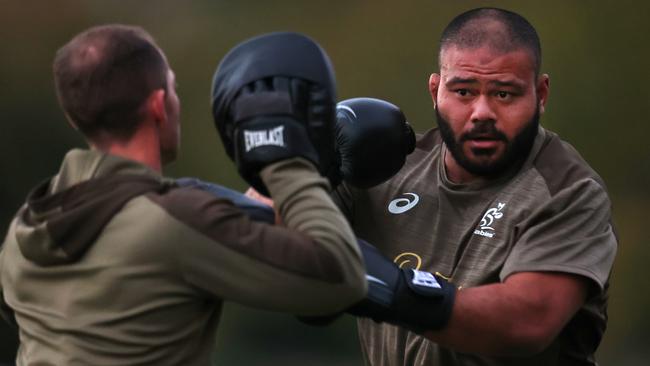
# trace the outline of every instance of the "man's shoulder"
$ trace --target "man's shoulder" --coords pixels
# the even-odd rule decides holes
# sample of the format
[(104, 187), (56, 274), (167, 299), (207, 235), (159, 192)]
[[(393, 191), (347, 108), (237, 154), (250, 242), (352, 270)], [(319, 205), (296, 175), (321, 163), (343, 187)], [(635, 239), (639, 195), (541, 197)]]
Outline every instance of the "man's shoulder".
[(429, 151), (433, 150), (436, 146), (442, 144), (442, 139), (438, 128), (432, 128), (422, 133), (416, 135), (416, 150)]
[(571, 144), (563, 140), (555, 133), (545, 129), (543, 135), (543, 140), (539, 149), (534, 156), (532, 163), (533, 167), (545, 181), (551, 196), (565, 188), (585, 180), (591, 180), (601, 187), (606, 192), (606, 187), (604, 181)]
[(225, 233), (238, 230), (239, 225), (249, 221), (249, 216), (235, 205), (232, 200), (196, 186), (180, 186), (174, 183), (169, 189), (161, 192), (150, 192), (143, 197), (152, 204), (158, 207), (160, 213), (166, 216), (166, 220), (171, 220), (174, 227), (181, 231), (188, 230), (201, 233), (215, 241)]
[(436, 161), (442, 146), (442, 140), (438, 128), (432, 128), (422, 133), (416, 134), (416, 146), (413, 152), (407, 156), (405, 164), (394, 178), (418, 172), (420, 173), (424, 170), (436, 169), (435, 161)]
[[(216, 198), (210, 194), (199, 189), (188, 187), (179, 187), (171, 182), (162, 189), (149, 191), (134, 197), (125, 204), (112, 218), (108, 224), (111, 230), (105, 230), (101, 239), (108, 242), (121, 241), (128, 245), (118, 246), (123, 250), (129, 252), (135, 258), (142, 258), (141, 252), (149, 256), (162, 259), (168, 255), (177, 256), (181, 253), (188, 253), (187, 248), (208, 243), (219, 242), (220, 235), (238, 228), (228, 224), (242, 220), (240, 214), (229, 201)], [(136, 240), (137, 253), (132, 253), (133, 249), (128, 248)]]

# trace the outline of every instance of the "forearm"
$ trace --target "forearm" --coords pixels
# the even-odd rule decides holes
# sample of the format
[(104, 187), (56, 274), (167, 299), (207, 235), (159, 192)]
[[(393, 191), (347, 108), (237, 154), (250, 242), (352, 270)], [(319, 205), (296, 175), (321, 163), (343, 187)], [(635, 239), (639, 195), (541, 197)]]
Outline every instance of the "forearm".
[(506, 282), (464, 289), (458, 292), (449, 324), (443, 330), (424, 332), (425, 337), (442, 345), (462, 352), (501, 356), (524, 356), (538, 353), (548, 347), (585, 300), (586, 286), (582, 278), (566, 274), (538, 273), (521, 273), (511, 277)]
[(463, 352), (490, 355), (512, 356), (523, 355), (535, 350), (528, 343), (526, 335), (520, 336), (516, 333), (525, 333), (523, 327), (517, 325), (517, 309), (508, 308), (504, 303), (508, 303), (502, 284), (491, 285), (465, 289), (457, 292), (456, 299), (449, 324), (443, 330), (434, 332), (426, 332), (425, 336), (429, 339), (444, 346)]
[(357, 299), (365, 294), (365, 274), (363, 260), (354, 235), (349, 225), (340, 211), (332, 201), (328, 194), (329, 186), (327, 180), (320, 176), (312, 164), (303, 159), (297, 158), (273, 164), (264, 169), (261, 175), (274, 200), (276, 208), (285, 226), (309, 236), (314, 242), (335, 256), (344, 269), (344, 275), (345, 281), (355, 288)]

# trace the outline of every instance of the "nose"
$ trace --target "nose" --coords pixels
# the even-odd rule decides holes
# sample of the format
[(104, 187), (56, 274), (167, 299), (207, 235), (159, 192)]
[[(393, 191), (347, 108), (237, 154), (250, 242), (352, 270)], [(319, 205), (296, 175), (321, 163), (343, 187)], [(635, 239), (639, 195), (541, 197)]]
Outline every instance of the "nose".
[(471, 121), (475, 123), (478, 122), (496, 121), (496, 114), (491, 106), (487, 97), (482, 95), (474, 101), (473, 106), (471, 117)]

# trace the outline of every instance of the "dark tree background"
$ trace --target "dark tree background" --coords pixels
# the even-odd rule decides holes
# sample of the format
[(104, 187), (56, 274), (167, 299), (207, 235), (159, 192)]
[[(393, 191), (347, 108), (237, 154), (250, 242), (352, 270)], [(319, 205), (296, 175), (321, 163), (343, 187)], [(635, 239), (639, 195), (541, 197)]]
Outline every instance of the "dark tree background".
[[(459, 12), (478, 6), (499, 6), (522, 13), (538, 28), (543, 44), (543, 71), (551, 75), (551, 95), (542, 123), (573, 144), (608, 183), (621, 243), (612, 278), (608, 329), (598, 355), (603, 365), (645, 365), (650, 357), (650, 318), (645, 314), (650, 308), (649, 253), (650, 162), (649, 145), (650, 86), (649, 3), (628, 0), (610, 1), (466, 1), (419, 0), (405, 1), (223, 1), (110, 1), (88, 0), (12, 1), (0, 0), (0, 116), (0, 231), (3, 236), (14, 213), (31, 187), (56, 171), (64, 152), (85, 143), (67, 124), (56, 102), (50, 68), (55, 51), (75, 34), (92, 25), (116, 22), (141, 25), (151, 32), (166, 53), (177, 75), (182, 106), (183, 142), (180, 159), (165, 171), (170, 176), (196, 176), (240, 189), (246, 188), (221, 148), (211, 120), (209, 104), (210, 79), (221, 57), (239, 41), (262, 32), (285, 30), (304, 32), (319, 41), (331, 56), (337, 73), (340, 99), (358, 96), (372, 96), (387, 99), (402, 107), (414, 127), (421, 132), (435, 124), (427, 86), (428, 75), (436, 70), (437, 39), (444, 25)], [(227, 304), (215, 349), (217, 364), (277, 365), (362, 365), (353, 321), (347, 317), (324, 329), (304, 327), (289, 315), (268, 313)], [(10, 359), (15, 351), (15, 336), (5, 324), (0, 325), (0, 360)]]

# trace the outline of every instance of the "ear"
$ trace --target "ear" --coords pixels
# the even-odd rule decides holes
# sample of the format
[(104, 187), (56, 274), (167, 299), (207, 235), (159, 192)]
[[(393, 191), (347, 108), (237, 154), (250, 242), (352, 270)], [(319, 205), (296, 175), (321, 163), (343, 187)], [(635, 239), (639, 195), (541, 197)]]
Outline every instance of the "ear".
[(166, 95), (164, 89), (157, 89), (151, 93), (147, 99), (146, 104), (146, 110), (147, 116), (153, 119), (157, 124), (166, 122), (167, 116), (165, 104), (165, 97)]
[(438, 74), (434, 73), (430, 76), (428, 85), (430, 94), (432, 99), (434, 109), (438, 108), (437, 107), (437, 95), (439, 87), (440, 79), (440, 75)]
[(548, 74), (541, 74), (538, 78), (536, 89), (538, 99), (540, 114), (543, 114), (545, 110), (545, 106), (548, 99), (549, 94), (550, 90), (550, 80)]

